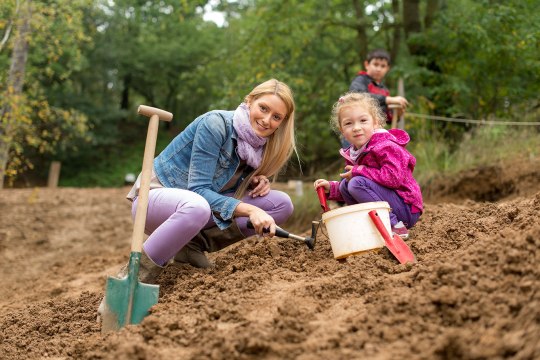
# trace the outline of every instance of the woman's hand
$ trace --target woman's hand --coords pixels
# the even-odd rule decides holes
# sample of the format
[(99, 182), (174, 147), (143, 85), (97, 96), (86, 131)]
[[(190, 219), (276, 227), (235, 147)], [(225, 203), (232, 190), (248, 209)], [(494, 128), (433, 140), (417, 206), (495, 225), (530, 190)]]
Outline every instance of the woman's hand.
[[(234, 213), (235, 217), (248, 217), (252, 224), (256, 233), (260, 235), (271, 237), (275, 236), (276, 226), (274, 219), (267, 213), (264, 210), (253, 205), (241, 202), (236, 208)], [(268, 229), (268, 232), (264, 232), (264, 229)]]
[(340, 174), (340, 177), (347, 179), (348, 182), (353, 176), (352, 173), (353, 166), (352, 165), (348, 165), (346, 166), (345, 167), (345, 172)]
[(326, 193), (328, 193), (330, 190), (330, 182), (324, 179), (317, 179), (314, 183), (314, 187), (316, 191), (318, 187), (324, 187)]
[[(254, 227), (257, 234), (263, 236), (274, 237), (276, 229), (276, 225), (274, 219), (263, 210), (258, 208), (249, 215), (249, 218)], [(268, 232), (264, 232), (265, 229), (268, 229)]]
[(258, 176), (253, 176), (251, 180), (251, 184), (250, 184), (253, 189), (248, 192), (248, 195), (254, 198), (257, 197), (261, 197), (267, 195), (270, 191), (271, 190), (270, 186), (270, 182), (266, 176), (262, 175), (256, 175)]

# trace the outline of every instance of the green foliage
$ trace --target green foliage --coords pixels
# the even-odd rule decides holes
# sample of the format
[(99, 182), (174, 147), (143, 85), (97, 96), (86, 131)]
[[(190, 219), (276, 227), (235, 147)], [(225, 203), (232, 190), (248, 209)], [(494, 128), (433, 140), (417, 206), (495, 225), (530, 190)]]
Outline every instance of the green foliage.
[[(86, 134), (88, 129), (87, 116), (74, 108), (58, 106), (49, 100), (48, 94), (53, 89), (66, 83), (71, 74), (81, 63), (80, 44), (90, 41), (81, 28), (82, 16), (81, 7), (87, 6), (89, 2), (77, 1), (59, 1), (44, 2), (34, 2), (32, 8), (30, 49), (25, 70), (25, 86), (23, 95), (11, 96), (11, 89), (6, 88), (15, 34), (10, 35), (5, 51), (0, 53), (0, 64), (5, 71), (0, 72), (0, 92), (4, 95), (0, 104), (3, 109), (9, 109), (9, 116), (2, 116), (2, 130), (8, 130), (5, 140), (10, 143), (9, 156), (6, 173), (10, 182), (20, 173), (33, 168), (35, 163), (48, 154), (76, 149), (77, 144), (88, 140)], [(17, 15), (13, 0), (0, 4), (0, 12), (7, 15), (8, 22), (0, 24), (0, 30), (6, 31), (10, 23), (17, 25)], [(14, 34), (18, 26), (14, 26)]]
[[(395, 95), (397, 78), (404, 77), (406, 95), (414, 112), (470, 118), (501, 118), (537, 121), (539, 58), (540, 27), (538, 1), (529, 0), (489, 1), (459, 0), (443, 3), (428, 27), (428, 0), (419, 0), (422, 24), (420, 31), (405, 35), (403, 7), (412, 1), (340, 0), (321, 1), (251, 0), (218, 2), (217, 9), (225, 12), (227, 21), (224, 28), (203, 20), (203, 8), (208, 1), (68, 0), (35, 1), (24, 94), (17, 100), (18, 131), (11, 149), (10, 166), (13, 176), (25, 169), (44, 172), (52, 158), (63, 162), (61, 183), (76, 186), (116, 184), (130, 166), (123, 159), (144, 144), (147, 123), (135, 114), (139, 103), (159, 107), (174, 113), (173, 123), (160, 129), (160, 136), (171, 137), (199, 115), (213, 108), (234, 109), (256, 84), (273, 77), (288, 83), (295, 92), (297, 140), (304, 178), (311, 178), (333, 166), (338, 159), (339, 137), (331, 131), (328, 122), (332, 105), (348, 87), (356, 72), (362, 68), (363, 51), (377, 47), (389, 48), (398, 56), (385, 82)], [(408, 118), (407, 129), (412, 136), (421, 172), (449, 170), (460, 163), (455, 158), (468, 138), (461, 138), (474, 129), (464, 124), (432, 123)], [(17, 17), (15, 0), (7, 0), (0, 3), (0, 38)], [(0, 52), (0, 90), (4, 93), (13, 43), (13, 32)], [(300, 168), (293, 162), (284, 177), (300, 177)], [(393, 43), (401, 35), (402, 43)], [(416, 49), (412, 57), (409, 49)]]
[(429, 85), (423, 92), (437, 106), (433, 109), (440, 115), (461, 115), (471, 118), (486, 118), (490, 115), (500, 117), (510, 117), (509, 107), (522, 102), (528, 98), (538, 98), (538, 83), (540, 71), (540, 60), (538, 53), (540, 42), (539, 7), (537, 1), (525, 1), (517, 0), (501, 2), (465, 0), (448, 2), (446, 10), (440, 13), (437, 22), (426, 32), (411, 40), (420, 43), (425, 49), (425, 54), (417, 60), (424, 70), (420, 83)]
[[(64, 162), (62, 168), (62, 173), (59, 185), (73, 187), (118, 187), (126, 185), (124, 182), (126, 174), (133, 174), (137, 177), (141, 170), (144, 152), (144, 142), (137, 142), (128, 146), (108, 148), (108, 156), (105, 157), (100, 154), (95, 154), (89, 153), (82, 157), (82, 161), (72, 162)], [(156, 154), (162, 151), (171, 139), (171, 135), (161, 132), (158, 136), (158, 141), (156, 145)]]
[[(336, 1), (322, 2), (318, 1), (294, 2), (282, 0), (257, 1), (257, 6), (243, 10), (241, 17), (230, 19), (229, 26), (226, 30), (234, 40), (231, 44), (231, 51), (225, 66), (230, 83), (230, 87), (225, 87), (222, 98), (216, 105), (220, 107), (236, 107), (245, 94), (256, 84), (273, 77), (285, 82), (294, 90), (297, 108), (296, 119), (297, 137), (300, 155), (309, 174), (314, 170), (313, 164), (327, 163), (336, 157), (339, 145), (338, 136), (332, 132), (328, 124), (331, 107), (341, 94), (347, 91), (351, 80), (360, 68), (361, 60), (358, 55), (355, 30), (356, 20), (350, 1)], [(373, 22), (380, 21), (379, 12), (374, 12), (368, 19)], [(261, 27), (261, 23), (270, 25)], [(372, 34), (375, 30), (367, 31)]]

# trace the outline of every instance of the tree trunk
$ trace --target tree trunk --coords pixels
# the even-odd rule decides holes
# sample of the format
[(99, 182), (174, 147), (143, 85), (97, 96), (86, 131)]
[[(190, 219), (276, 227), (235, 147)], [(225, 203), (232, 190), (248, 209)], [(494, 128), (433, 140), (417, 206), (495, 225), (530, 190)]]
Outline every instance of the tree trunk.
[[(389, 50), (392, 64), (397, 63), (397, 56), (399, 52), (401, 41), (401, 27), (396, 25), (393, 29), (392, 45)], [(400, 12), (400, 6), (399, 8), (400, 0), (392, 0), (392, 10), (394, 19), (401, 19)]]
[(419, 8), (419, 0), (404, 0), (403, 4), (404, 20), (404, 29), (407, 38), (410, 34), (420, 32), (421, 30), (421, 26)]
[(362, 64), (366, 57), (368, 52), (368, 41), (365, 26), (364, 12), (363, 1), (356, 0), (352, 0), (356, 15), (357, 19), (357, 24), (356, 28), (358, 44), (358, 49), (359, 59)]
[(131, 85), (131, 79), (132, 79), (130, 74), (126, 74), (128, 75), (124, 76), (123, 85), (124, 87), (122, 91), (120, 108), (123, 110), (129, 110), (129, 93)]
[(433, 22), (435, 15), (438, 10), (439, 6), (439, 0), (428, 0), (427, 3), (426, 13), (424, 18), (425, 28), (429, 29)]
[(13, 109), (13, 102), (22, 92), (29, 46), (28, 41), (31, 29), (30, 25), (31, 13), (31, 0), (27, 0), (21, 7), (18, 20), (18, 26), (19, 30), (15, 40), (5, 93), (2, 108), (0, 114), (0, 189), (3, 189), (6, 168), (11, 144), (13, 131), (16, 125), (16, 121), (13, 117), (12, 113)]
[(439, 0), (427, 0), (426, 7), (426, 13), (424, 17), (424, 30), (422, 27), (419, 5), (420, 0), (403, 0), (403, 20), (405, 36), (407, 42), (407, 46), (411, 55), (424, 55), (427, 50), (424, 44), (417, 41), (416, 43), (410, 41), (411, 35), (420, 33), (427, 30), (432, 24), (439, 7)]
[(419, 9), (419, 0), (403, 0), (403, 18), (405, 37), (407, 41), (407, 45), (411, 54), (412, 55), (416, 55), (419, 51), (419, 47), (413, 44), (408, 41), (412, 34), (421, 32), (421, 25)]

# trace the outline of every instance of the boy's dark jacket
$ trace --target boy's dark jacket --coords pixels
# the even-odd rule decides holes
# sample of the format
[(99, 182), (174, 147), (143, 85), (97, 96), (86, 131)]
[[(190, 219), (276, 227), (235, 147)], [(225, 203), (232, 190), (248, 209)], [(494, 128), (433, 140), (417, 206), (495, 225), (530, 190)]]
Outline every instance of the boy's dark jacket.
[(386, 97), (390, 95), (388, 88), (382, 83), (378, 83), (372, 78), (364, 71), (359, 71), (357, 76), (352, 82), (348, 91), (366, 93), (370, 93), (378, 102), (381, 107), (382, 111), (386, 114), (388, 123), (391, 123), (392, 119), (392, 112), (388, 108), (386, 102)]

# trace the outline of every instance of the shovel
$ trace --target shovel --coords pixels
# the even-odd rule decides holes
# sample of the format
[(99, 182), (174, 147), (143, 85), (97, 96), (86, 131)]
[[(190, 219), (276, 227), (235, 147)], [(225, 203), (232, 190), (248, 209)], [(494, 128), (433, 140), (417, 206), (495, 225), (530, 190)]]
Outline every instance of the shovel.
[(371, 210), (368, 214), (376, 227), (383, 238), (386, 246), (392, 254), (396, 257), (398, 261), (402, 264), (409, 262), (417, 262), (413, 253), (404, 241), (399, 235), (395, 234), (391, 237), (387, 231), (384, 225), (378, 215), (376, 210)]
[[(310, 250), (314, 250), (315, 244), (316, 228), (314, 223), (312, 223), (312, 233), (311, 237), (302, 237), (288, 232), (277, 226), (276, 225), (276, 230), (275, 235), (279, 237), (285, 238), (289, 238), (305, 242)], [(251, 229), (255, 228), (249, 219), (247, 222), (247, 227)], [(265, 228), (263, 231), (265, 232), (269, 232), (269, 230)]]
[(119, 279), (114, 277), (107, 277), (105, 296), (105, 307), (102, 317), (102, 333), (117, 330), (127, 325), (140, 323), (149, 312), (150, 308), (158, 302), (159, 286), (140, 282), (138, 278), (148, 203), (149, 190), (159, 124), (159, 120), (171, 121), (173, 114), (156, 108), (140, 105), (137, 113), (150, 118), (144, 153), (141, 177), (141, 183), (139, 191), (137, 208), (132, 236), (131, 252), (129, 260), (127, 277)]

